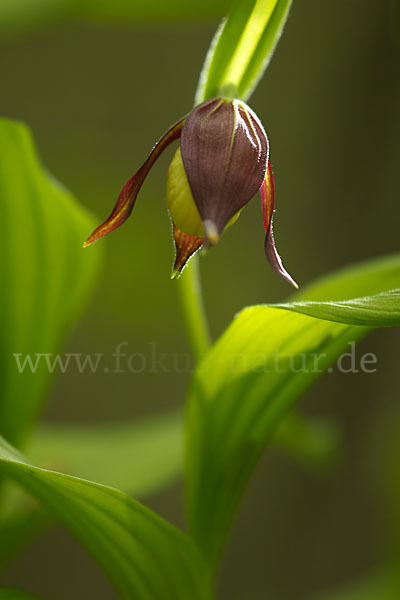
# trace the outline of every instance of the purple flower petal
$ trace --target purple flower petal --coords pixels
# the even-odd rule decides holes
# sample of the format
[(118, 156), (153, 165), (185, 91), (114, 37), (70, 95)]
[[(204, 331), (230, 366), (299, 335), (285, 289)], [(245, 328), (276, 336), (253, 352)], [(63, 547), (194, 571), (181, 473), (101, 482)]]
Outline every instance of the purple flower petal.
[(174, 224), (173, 231), (176, 254), (174, 266), (171, 277), (173, 279), (179, 277), (188, 260), (200, 249), (204, 241), (204, 238), (190, 235), (183, 232)]
[(205, 102), (194, 109), (187, 119), (182, 129), (181, 144), (182, 159), (192, 193), (203, 222), (208, 245), (216, 243), (220, 234), (231, 218), (247, 204), (260, 188), (265, 176), (268, 154), (268, 139), (258, 118), (246, 104), (237, 100), (232, 101), (216, 98)]
[(264, 227), (266, 232), (265, 243), (265, 252), (268, 260), (272, 268), (276, 272), (295, 288), (298, 289), (298, 285), (284, 267), (276, 248), (273, 232), (273, 216), (275, 201), (275, 189), (272, 171), (269, 160), (265, 179), (260, 189), (262, 206)]
[(105, 222), (100, 225), (89, 237), (84, 246), (85, 248), (107, 234), (121, 226), (128, 218), (132, 211), (139, 191), (147, 175), (157, 159), (170, 143), (179, 138), (186, 118), (186, 116), (170, 128), (155, 145), (147, 159), (141, 167), (127, 182), (120, 193), (118, 199), (112, 212)]

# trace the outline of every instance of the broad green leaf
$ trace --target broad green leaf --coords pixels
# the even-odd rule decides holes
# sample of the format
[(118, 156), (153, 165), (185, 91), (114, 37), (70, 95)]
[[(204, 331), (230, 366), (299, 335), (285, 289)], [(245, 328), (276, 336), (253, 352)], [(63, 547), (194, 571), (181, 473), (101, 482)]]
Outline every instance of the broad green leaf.
[(0, 600), (40, 600), (39, 596), (34, 596), (18, 590), (7, 588), (0, 588)]
[(0, 257), (0, 431), (10, 442), (19, 443), (38, 411), (51, 375), (44, 361), (40, 361), (34, 373), (28, 363), (35, 365), (39, 353), (55, 355), (67, 331), (75, 321), (85, 305), (94, 282), (99, 263), (99, 250), (87, 251), (82, 250), (82, 240), (93, 225), (90, 215), (78, 205), (69, 193), (44, 171), (38, 160), (30, 132), (23, 124), (0, 118), (0, 194), (1, 218)]
[(130, 493), (136, 497), (143, 496), (161, 488), (177, 478), (182, 472), (183, 429), (182, 418), (178, 412), (167, 415), (153, 417), (132, 423), (110, 424), (105, 426), (93, 425), (52, 425), (40, 426), (32, 441), (27, 448), (26, 453), (35, 463), (47, 468), (51, 468), (118, 488)]
[[(189, 397), (186, 438), (187, 452), (187, 506), (190, 531), (212, 564), (216, 563), (246, 482), (266, 444), (270, 439), (277, 424), (303, 393), (341, 354), (350, 350), (349, 344), (358, 340), (372, 328), (382, 325), (382, 311), (378, 309), (380, 297), (387, 303), (387, 295), (379, 296), (384, 292), (398, 288), (400, 284), (400, 256), (393, 256), (336, 273), (311, 286), (293, 299), (316, 301), (315, 317), (293, 312), (293, 302), (284, 309), (271, 306), (255, 306), (242, 311), (202, 361), (195, 373)], [(369, 297), (358, 309), (357, 304), (341, 302), (336, 314), (337, 318), (345, 314), (346, 322), (342, 323), (321, 319), (322, 313), (332, 315), (332, 302), (338, 300)], [(385, 326), (398, 324), (399, 309), (391, 304), (389, 316), (385, 320)], [(362, 318), (370, 328), (348, 324)], [(322, 301), (328, 293), (329, 306), (323, 307)]]
[[(182, 472), (183, 426), (181, 414), (176, 412), (163, 416), (156, 416), (132, 423), (110, 424), (105, 426), (93, 425), (42, 425), (37, 428), (32, 439), (26, 446), (26, 453), (35, 464), (121, 489), (136, 497), (142, 497), (159, 490), (178, 478)], [(32, 502), (28, 503), (25, 493), (13, 485), (6, 486), (0, 517), (0, 563), (5, 561), (33, 537), (40, 534), (51, 521), (40, 508), (31, 506)]]
[(291, 0), (236, 0), (229, 13), (217, 32), (210, 46), (200, 78), (196, 96), (195, 104), (224, 93), (246, 100), (248, 99), (268, 65), (285, 24), (291, 4)]
[[(183, 422), (179, 412), (167, 415), (154, 417), (130, 424), (112, 424), (106, 427), (78, 425), (53, 425), (39, 426), (27, 448), (27, 453), (33, 462), (45, 468), (52, 468), (65, 473), (98, 482), (121, 489), (136, 497), (142, 497), (161, 489), (182, 474), (183, 466)], [(317, 420), (306, 420), (295, 414), (289, 414), (276, 432), (273, 442), (308, 468), (319, 467), (331, 462), (337, 455), (339, 435), (332, 422)], [(34, 504), (20, 488), (10, 483), (5, 487), (0, 518), (0, 564), (4, 562), (27, 542), (41, 533), (51, 522), (50, 516)]]
[(0, 469), (41, 501), (45, 507), (64, 523), (100, 564), (123, 598), (147, 600), (205, 600), (211, 598), (209, 573), (196, 547), (188, 537), (145, 507), (118, 490), (59, 473), (38, 468), (26, 462), (24, 458), (4, 440), (0, 439)]
[(281, 308), (285, 309), (322, 319), (354, 325), (378, 327), (391, 327), (396, 325), (400, 325), (400, 289), (394, 289), (380, 294), (343, 301), (327, 301), (323, 302), (309, 301), (296, 301), (285, 304), (275, 304), (275, 308)]
[[(344, 267), (336, 273), (325, 275), (316, 281), (302, 287), (292, 296), (293, 301), (313, 301), (317, 302), (324, 301), (330, 302), (335, 301), (349, 300), (358, 297), (362, 295), (363, 290), (367, 289), (370, 291), (366, 295), (378, 294), (398, 287), (399, 265), (399, 255), (392, 255), (390, 256), (373, 258), (365, 262)], [(390, 288), (390, 281), (394, 284)]]

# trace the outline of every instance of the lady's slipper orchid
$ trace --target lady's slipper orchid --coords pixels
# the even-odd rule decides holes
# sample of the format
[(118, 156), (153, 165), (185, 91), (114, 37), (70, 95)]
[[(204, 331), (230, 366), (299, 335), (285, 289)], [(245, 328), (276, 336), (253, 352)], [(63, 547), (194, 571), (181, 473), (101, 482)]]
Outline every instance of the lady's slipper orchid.
[(222, 232), (236, 220), (243, 208), (260, 189), (265, 233), (265, 251), (272, 268), (293, 285), (298, 286), (284, 268), (275, 247), (272, 226), (274, 206), (274, 184), (269, 158), (269, 145), (267, 136), (260, 121), (253, 111), (243, 101), (214, 98), (204, 102), (170, 128), (156, 144), (146, 161), (124, 186), (109, 218), (93, 232), (86, 242), (87, 246), (122, 225), (131, 214), (138, 193), (149, 171), (158, 157), (171, 142), (180, 138), (180, 146), (170, 165), (167, 182), (167, 200), (173, 227), (176, 255), (173, 276), (179, 275), (189, 258), (202, 246), (206, 248), (217, 243)]

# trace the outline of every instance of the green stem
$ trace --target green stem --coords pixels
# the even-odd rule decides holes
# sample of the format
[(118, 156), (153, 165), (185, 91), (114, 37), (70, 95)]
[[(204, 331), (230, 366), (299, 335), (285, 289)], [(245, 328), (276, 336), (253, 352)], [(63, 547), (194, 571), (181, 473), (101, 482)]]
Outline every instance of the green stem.
[(208, 324), (204, 307), (202, 296), (199, 263), (199, 257), (195, 255), (185, 269), (178, 281), (179, 294), (185, 326), (187, 331), (192, 351), (196, 362), (204, 355), (210, 346), (211, 342)]

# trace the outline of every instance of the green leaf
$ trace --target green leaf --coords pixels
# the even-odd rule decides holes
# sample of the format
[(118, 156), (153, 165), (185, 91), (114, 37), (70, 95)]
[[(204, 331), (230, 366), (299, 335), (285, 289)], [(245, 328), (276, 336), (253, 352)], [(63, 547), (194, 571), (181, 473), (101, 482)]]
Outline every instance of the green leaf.
[[(181, 475), (183, 468), (183, 423), (179, 412), (167, 415), (148, 418), (143, 421), (105, 426), (65, 425), (48, 425), (39, 427), (27, 448), (27, 453), (33, 462), (45, 468), (52, 468), (65, 473), (98, 482), (121, 489), (136, 497), (143, 497), (165, 487)], [(275, 433), (273, 443), (310, 469), (331, 463), (337, 454), (339, 435), (332, 422), (305, 419), (295, 414), (289, 414)], [(12, 484), (5, 486), (0, 521), (0, 563), (4, 563), (26, 543), (41, 533), (52, 522), (48, 514), (33, 504), (23, 491)]]
[(7, 588), (0, 588), (0, 600), (40, 600), (39, 596), (34, 596), (21, 591), (16, 590)]
[[(283, 307), (255, 306), (242, 311), (201, 362), (195, 374), (189, 398), (186, 438), (187, 452), (187, 507), (190, 532), (212, 564), (216, 564), (236, 508), (246, 483), (266, 444), (270, 439), (277, 424), (310, 385), (343, 353), (349, 351), (349, 343), (357, 341), (368, 332), (369, 328), (348, 324), (362, 321), (372, 327), (395, 325), (399, 323), (399, 310), (384, 293), (400, 286), (400, 256), (393, 256), (335, 273), (295, 296), (293, 302)], [(318, 318), (294, 312), (298, 297), (300, 301), (313, 300), (316, 305), (307, 304), (307, 311)], [(343, 318), (344, 323), (322, 320), (321, 315), (332, 317), (334, 310), (336, 319)], [(363, 302), (343, 302), (347, 298), (364, 298)], [(384, 317), (381, 305), (390, 308)], [(323, 301), (328, 295), (329, 300), (325, 306)], [(331, 302), (338, 304), (335, 312)]]
[(1, 202), (0, 273), (0, 425), (1, 433), (13, 443), (19, 443), (37, 414), (51, 375), (43, 360), (34, 373), (25, 362), (28, 354), (34, 365), (38, 353), (54, 354), (58, 349), (67, 331), (78, 317), (87, 301), (95, 280), (99, 264), (99, 250), (83, 251), (82, 242), (93, 225), (92, 217), (75, 202), (70, 194), (44, 171), (38, 160), (30, 132), (23, 124), (0, 118), (0, 198)]
[(163, 487), (178, 477), (182, 470), (183, 428), (181, 413), (174, 413), (163, 416), (157, 416), (133, 423), (110, 424), (105, 426), (67, 425), (52, 425), (40, 426), (32, 441), (27, 448), (26, 454), (37, 464), (83, 478), (101, 482), (128, 492), (137, 497), (143, 496)]
[(368, 290), (365, 295), (376, 295), (398, 287), (399, 278), (399, 255), (394, 255), (374, 258), (362, 263), (347, 266), (336, 272), (324, 276), (316, 281), (302, 287), (292, 296), (293, 301), (313, 301), (317, 302), (324, 301), (330, 302), (335, 301), (349, 300), (362, 296), (364, 291)]
[(335, 301), (329, 302), (301, 301), (284, 304), (278, 304), (272, 305), (278, 308), (289, 310), (311, 316), (316, 318), (354, 325), (377, 327), (391, 327), (396, 325), (400, 325), (400, 289), (394, 289), (380, 294), (344, 301)]
[[(156, 416), (132, 423), (118, 423), (100, 426), (54, 424), (42, 425), (35, 431), (33, 438), (26, 446), (26, 453), (35, 464), (121, 489), (137, 497), (142, 497), (159, 490), (178, 478), (182, 472), (183, 425), (181, 413), (173, 413), (162, 416)], [(25, 493), (13, 485), (7, 485), (4, 490), (4, 495), (0, 517), (0, 563), (4, 562), (29, 540), (39, 535), (52, 520), (39, 507), (32, 507), (32, 500), (28, 503)]]
[(0, 469), (39, 499), (60, 521), (64, 523), (100, 564), (123, 598), (129, 599), (136, 598), (143, 600), (205, 600), (211, 598), (209, 573), (197, 549), (188, 537), (148, 509), (125, 494), (115, 489), (52, 471), (41, 469), (27, 463), (23, 457), (0, 437)]
[(291, 0), (236, 0), (233, 5), (228, 15), (217, 32), (210, 46), (199, 81), (196, 97), (195, 104), (199, 104), (204, 100), (224, 93), (246, 100), (248, 99), (268, 65), (285, 24), (291, 4)]

